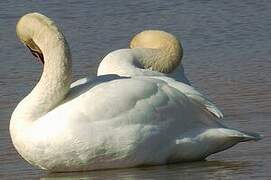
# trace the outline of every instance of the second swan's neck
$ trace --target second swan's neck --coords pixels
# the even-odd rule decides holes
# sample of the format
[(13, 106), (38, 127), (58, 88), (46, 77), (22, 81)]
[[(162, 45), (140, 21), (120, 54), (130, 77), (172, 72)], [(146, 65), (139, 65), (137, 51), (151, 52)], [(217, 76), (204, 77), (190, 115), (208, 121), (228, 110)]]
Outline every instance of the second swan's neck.
[(44, 66), (42, 75), (38, 83), (34, 88), (29, 95), (24, 98), (19, 104), (13, 113), (12, 118), (19, 119), (26, 121), (31, 122), (39, 118), (60, 104), (63, 100), (68, 92), (70, 88), (71, 78), (71, 58), (69, 48), (67, 43), (63, 35), (53, 22), (45, 16), (35, 13), (34, 13), (23, 16), (17, 25), (17, 33), (19, 37), (24, 43), (28, 44), (27, 38), (31, 38), (31, 39), (38, 47), (41, 51), (43, 55), (44, 59)]

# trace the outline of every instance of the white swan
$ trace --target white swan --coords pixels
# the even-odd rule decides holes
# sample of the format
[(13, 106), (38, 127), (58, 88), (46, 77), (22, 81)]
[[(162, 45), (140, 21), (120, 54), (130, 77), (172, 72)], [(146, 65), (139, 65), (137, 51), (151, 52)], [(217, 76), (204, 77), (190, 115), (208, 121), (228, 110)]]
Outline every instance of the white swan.
[(206, 106), (204, 97), (189, 86), (164, 76), (154, 78), (146, 76), (136, 77), (123, 77), (116, 75), (107, 75), (99, 76), (91, 80), (82, 81), (71, 88), (71, 59), (68, 45), (63, 35), (54, 23), (49, 18), (37, 13), (31, 13), (22, 17), (17, 24), (17, 34), (20, 40), (30, 48), (31, 52), (44, 63), (44, 69), (40, 80), (31, 93), (22, 100), (13, 112), (10, 123), (10, 130), (12, 141), (19, 154), (30, 163), (41, 168), (55, 172), (64, 171), (76, 171), (100, 169), (132, 167), (142, 165), (154, 165), (175, 162), (187, 161), (204, 159), (211, 154), (224, 150), (240, 142), (260, 139), (259, 135), (252, 133), (246, 133), (227, 128), (216, 121)]
[(131, 49), (121, 49), (110, 53), (103, 59), (98, 68), (97, 75), (113, 74), (117, 74), (121, 76), (166, 76), (171, 77), (178, 81), (188, 84), (190, 84), (188, 80), (184, 74), (184, 70), (181, 62), (183, 55), (183, 50), (181, 44), (178, 39), (171, 34), (163, 31), (155, 30), (147, 30), (138, 34), (131, 40), (130, 45)]
[[(130, 44), (131, 49), (122, 49), (111, 52), (103, 59), (98, 68), (97, 74), (98, 76), (103, 75), (116, 74), (120, 76), (130, 77), (139, 76), (147, 76), (165, 81), (172, 86), (176, 88), (203, 106), (208, 111), (217, 117), (222, 119), (223, 115), (222, 112), (209, 100), (193, 88), (190, 84), (184, 73), (184, 69), (181, 63), (183, 52), (182, 46), (179, 40), (174, 36), (164, 31), (154, 30), (146, 30), (134, 36), (131, 41)], [(86, 79), (82, 79), (72, 84), (72, 86), (80, 84), (82, 82), (86, 82)], [(175, 81), (184, 82), (179, 84)]]

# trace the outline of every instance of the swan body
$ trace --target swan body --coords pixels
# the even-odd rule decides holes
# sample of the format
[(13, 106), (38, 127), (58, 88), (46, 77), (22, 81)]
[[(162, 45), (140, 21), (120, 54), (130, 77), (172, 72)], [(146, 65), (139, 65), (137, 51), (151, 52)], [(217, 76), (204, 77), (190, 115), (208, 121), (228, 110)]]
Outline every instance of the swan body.
[[(226, 149), (240, 142), (260, 139), (259, 135), (252, 133), (247, 133), (228, 128), (216, 121), (215, 117), (221, 117), (222, 113), (211, 102), (189, 85), (164, 75), (165, 73), (159, 69), (151, 70), (151, 65), (147, 69), (135, 67), (132, 61), (144, 58), (144, 54), (136, 53), (131, 55), (131, 50), (119, 50), (109, 56), (120, 53), (128, 55), (122, 58), (125, 69), (114, 66), (115, 70), (110, 73), (110, 68), (106, 65), (100, 69), (97, 77), (81, 79), (71, 84), (71, 59), (68, 45), (62, 33), (50, 19), (38, 13), (31, 13), (22, 17), (17, 24), (17, 35), (22, 42), (29, 47), (33, 54), (40, 58), (44, 65), (43, 73), (40, 80), (33, 90), (17, 106), (12, 115), (10, 123), (10, 132), (13, 143), (16, 149), (23, 158), (33, 165), (50, 171), (59, 172), (131, 167), (142, 165), (154, 165), (175, 162), (201, 160), (212, 154)], [(140, 55), (140, 58), (133, 58)], [(165, 72), (170, 72), (167, 68)]]

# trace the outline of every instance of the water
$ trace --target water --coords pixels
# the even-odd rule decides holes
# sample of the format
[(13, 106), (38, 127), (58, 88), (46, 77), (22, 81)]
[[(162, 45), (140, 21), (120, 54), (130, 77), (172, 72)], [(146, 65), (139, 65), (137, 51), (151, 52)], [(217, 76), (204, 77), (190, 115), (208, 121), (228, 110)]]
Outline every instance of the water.
[[(70, 1), (63, 2), (5, 1), (0, 2), (0, 87), (0, 179), (28, 179), (37, 178), (46, 179), (107, 178), (116, 179), (120, 178), (135, 179), (155, 179), (159, 178), (170, 179), (263, 179), (271, 179), (271, 139), (270, 135), (271, 119), (271, 47), (271, 3), (267, 1), (233, 1), (175, 0), (169, 1), (157, 0), (145, 1), (141, 0), (133, 1)], [(15, 25), (20, 16), (31, 11), (38, 11), (54, 19), (62, 29), (70, 45), (73, 57), (74, 80), (89, 75), (93, 76), (101, 59), (109, 52), (113, 50), (126, 47), (131, 37), (136, 33), (146, 29), (159, 29), (169, 31), (181, 39), (184, 49), (184, 57), (183, 62), (187, 75), (195, 87), (215, 102), (224, 113), (226, 117), (221, 121), (230, 126), (258, 132), (266, 136), (262, 141), (240, 144), (226, 151), (213, 155), (203, 162), (186, 163), (173, 165), (93, 172), (50, 174), (32, 167), (19, 157), (12, 145), (8, 130), (10, 116), (17, 103), (36, 85), (41, 73), (41, 67), (30, 53), (17, 39), (15, 33)]]

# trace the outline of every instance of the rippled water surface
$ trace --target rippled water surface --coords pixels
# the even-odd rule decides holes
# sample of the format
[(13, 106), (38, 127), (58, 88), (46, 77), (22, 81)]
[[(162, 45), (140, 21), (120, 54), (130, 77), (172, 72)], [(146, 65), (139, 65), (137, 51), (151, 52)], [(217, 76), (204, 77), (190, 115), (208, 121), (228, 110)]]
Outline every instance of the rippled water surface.
[[(271, 118), (271, 1), (236, 1), (174, 0), (170, 1), (156, 0), (145, 1), (141, 0), (133, 1), (67, 1), (58, 2), (14, 1), (0, 1), (0, 126), (0, 179), (55, 179), (99, 178), (158, 179), (156, 178), (174, 179), (271, 179), (271, 140), (270, 136)], [(240, 129), (255, 131), (265, 135), (264, 139), (258, 142), (240, 144), (226, 151), (211, 156), (206, 161), (171, 165), (128, 169), (79, 173), (72, 173), (50, 174), (32, 167), (19, 157), (11, 142), (8, 129), (10, 116), (17, 103), (27, 94), (28, 94), (37, 82), (41, 73), (41, 66), (21, 43), (17, 39), (15, 33), (15, 25), (20, 16), (31, 11), (41, 12), (54, 19), (62, 29), (70, 45), (73, 57), (73, 65), (74, 79), (87, 76), (93, 76), (102, 57), (112, 50), (127, 47), (130, 38), (136, 33), (145, 29), (161, 29), (171, 32), (181, 39), (184, 49), (184, 57), (183, 61), (186, 73), (194, 86), (217, 104), (225, 114), (223, 123)]]

